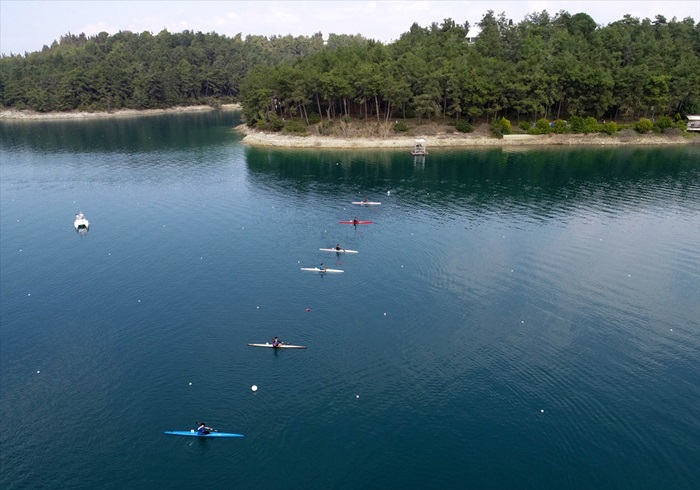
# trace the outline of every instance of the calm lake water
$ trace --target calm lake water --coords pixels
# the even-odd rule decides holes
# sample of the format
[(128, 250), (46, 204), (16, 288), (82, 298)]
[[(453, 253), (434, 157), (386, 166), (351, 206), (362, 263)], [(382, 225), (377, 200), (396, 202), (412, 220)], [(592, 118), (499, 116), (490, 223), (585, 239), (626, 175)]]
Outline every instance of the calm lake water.
[[(288, 151), (248, 148), (231, 129), (239, 120), (234, 112), (88, 121), (0, 123), (0, 419), (1, 487), (5, 489), (76, 488), (426, 489), (431, 488), (574, 489), (691, 489), (700, 481), (700, 147), (551, 148), (520, 150), (434, 150), (422, 163), (407, 151)], [(207, 440), (163, 435), (164, 430), (189, 430), (202, 420), (219, 430), (246, 434), (243, 439)], [(246, 343), (270, 341), (274, 335), (309, 349), (278, 351), (248, 347)], [(81, 210), (92, 223), (87, 234), (75, 233), (72, 218)], [(323, 275), (299, 270), (323, 263), (346, 273)], [(360, 253), (342, 256), (317, 250), (338, 243)], [(375, 223), (357, 228), (337, 223), (355, 216)], [(362, 208), (349, 203), (368, 197), (382, 206)]]

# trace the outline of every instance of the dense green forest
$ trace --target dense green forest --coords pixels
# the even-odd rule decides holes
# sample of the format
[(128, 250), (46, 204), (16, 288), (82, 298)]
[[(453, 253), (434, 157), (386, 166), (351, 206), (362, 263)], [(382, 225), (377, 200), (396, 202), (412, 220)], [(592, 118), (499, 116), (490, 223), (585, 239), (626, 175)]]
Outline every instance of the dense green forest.
[(415, 24), (395, 42), (384, 44), (359, 36), (331, 35), (325, 43), (320, 32), (312, 36), (228, 37), (216, 34), (186, 31), (179, 33), (102, 33), (93, 37), (69, 34), (38, 52), (0, 57), (0, 99), (5, 107), (46, 111), (141, 109), (241, 101), (248, 124), (269, 127), (280, 119), (316, 122), (322, 119), (359, 118), (383, 122), (404, 117), (417, 118), (446, 117), (458, 121), (490, 120), (502, 116), (518, 120), (557, 119), (575, 116), (622, 120), (700, 112), (700, 27), (692, 18), (668, 20), (659, 14), (654, 20), (629, 17), (600, 27), (587, 13), (570, 14), (562, 11), (552, 17), (546, 11), (530, 14), (518, 24), (489, 10), (478, 24), (479, 36), (470, 38), (470, 26), (450, 19), (424, 27)]

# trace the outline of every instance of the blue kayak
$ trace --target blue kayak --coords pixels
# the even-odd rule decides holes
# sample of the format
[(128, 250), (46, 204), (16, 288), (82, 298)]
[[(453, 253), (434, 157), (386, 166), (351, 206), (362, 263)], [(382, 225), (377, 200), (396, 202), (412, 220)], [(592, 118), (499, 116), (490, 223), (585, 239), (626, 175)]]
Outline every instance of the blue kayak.
[(165, 431), (164, 433), (169, 435), (184, 436), (188, 436), (205, 438), (218, 437), (225, 437), (223, 438), (232, 437), (245, 437), (241, 434), (232, 433), (218, 432), (213, 432), (206, 434), (198, 434), (194, 429), (189, 431)]

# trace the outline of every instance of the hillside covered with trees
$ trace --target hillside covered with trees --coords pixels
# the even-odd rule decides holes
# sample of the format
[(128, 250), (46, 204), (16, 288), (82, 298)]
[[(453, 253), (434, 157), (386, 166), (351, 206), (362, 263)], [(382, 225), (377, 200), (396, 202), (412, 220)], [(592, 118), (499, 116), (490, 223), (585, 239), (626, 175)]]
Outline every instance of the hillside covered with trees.
[(331, 35), (326, 43), (320, 33), (307, 37), (222, 36), (214, 33), (141, 33), (121, 32), (111, 36), (105, 33), (92, 37), (67, 35), (39, 52), (0, 57), (0, 100), (4, 107), (42, 111), (95, 111), (156, 108), (241, 101), (248, 124), (270, 130), (291, 120), (306, 124), (327, 120), (361, 119), (382, 122), (403, 118), (450, 118), (455, 121), (491, 120), (504, 116), (515, 120), (558, 119), (574, 116), (621, 120), (700, 113), (700, 26), (692, 18), (668, 20), (662, 16), (640, 20), (629, 16), (601, 27), (588, 14), (560, 12), (552, 17), (546, 11), (531, 14), (517, 24), (489, 10), (478, 24), (479, 36), (470, 38), (470, 26), (450, 19), (424, 27), (415, 24), (394, 43), (385, 44), (357, 36)]

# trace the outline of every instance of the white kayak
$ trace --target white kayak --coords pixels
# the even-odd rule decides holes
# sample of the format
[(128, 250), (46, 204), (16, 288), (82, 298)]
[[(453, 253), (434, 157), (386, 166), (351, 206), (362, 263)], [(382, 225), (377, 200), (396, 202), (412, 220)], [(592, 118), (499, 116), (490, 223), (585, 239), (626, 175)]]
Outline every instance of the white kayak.
[(376, 202), (366, 201), (368, 202), (362, 201), (358, 201), (360, 202), (352, 202), (353, 205), (381, 205), (381, 202)]
[(354, 250), (344, 249), (338, 250), (334, 248), (321, 248), (318, 250), (323, 251), (341, 253), (359, 253), (358, 251)]
[(253, 343), (247, 344), (248, 346), (268, 348), (294, 349), (305, 349), (308, 347), (306, 346), (287, 344), (281, 344), (274, 346), (270, 343)]
[(316, 267), (317, 268), (299, 268), (303, 271), (307, 271), (323, 273), (341, 273), (345, 272), (343, 270), (335, 269), (323, 269), (323, 270)]

